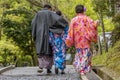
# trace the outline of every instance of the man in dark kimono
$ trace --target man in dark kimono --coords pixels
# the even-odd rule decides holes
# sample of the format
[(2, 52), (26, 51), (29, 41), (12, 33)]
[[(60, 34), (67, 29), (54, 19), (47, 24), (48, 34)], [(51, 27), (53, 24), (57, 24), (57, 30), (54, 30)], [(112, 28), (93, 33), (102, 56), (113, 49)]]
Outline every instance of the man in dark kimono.
[(46, 4), (42, 10), (37, 13), (32, 21), (32, 35), (34, 42), (35, 40), (36, 51), (38, 56), (39, 68), (41, 69), (45, 68), (47, 69), (47, 73), (51, 73), (50, 69), (51, 69), (53, 61), (53, 58), (52, 49), (49, 43), (49, 31), (50, 31), (54, 33), (60, 34), (65, 30), (63, 29), (67, 26), (65, 25), (68, 25), (67, 21), (65, 20), (61, 17), (56, 14), (52, 11), (51, 11), (52, 9), (50, 5)]

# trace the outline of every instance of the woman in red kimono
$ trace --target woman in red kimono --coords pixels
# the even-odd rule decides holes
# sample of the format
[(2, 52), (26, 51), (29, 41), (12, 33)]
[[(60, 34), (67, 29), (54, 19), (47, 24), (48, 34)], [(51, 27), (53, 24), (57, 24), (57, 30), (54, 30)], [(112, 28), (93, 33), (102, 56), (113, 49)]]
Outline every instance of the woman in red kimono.
[(79, 71), (80, 75), (84, 75), (88, 72), (90, 72), (91, 68), (91, 59), (92, 55), (90, 51), (90, 46), (91, 42), (96, 42), (97, 40), (97, 21), (94, 21), (90, 18), (84, 14), (85, 9), (83, 5), (77, 5), (75, 9), (77, 16), (72, 19), (70, 25), (70, 29), (69, 27), (68, 34), (66, 40), (66, 44), (68, 47), (75, 46), (76, 50), (76, 52), (74, 60), (73, 65), (77, 71), (78, 73)]

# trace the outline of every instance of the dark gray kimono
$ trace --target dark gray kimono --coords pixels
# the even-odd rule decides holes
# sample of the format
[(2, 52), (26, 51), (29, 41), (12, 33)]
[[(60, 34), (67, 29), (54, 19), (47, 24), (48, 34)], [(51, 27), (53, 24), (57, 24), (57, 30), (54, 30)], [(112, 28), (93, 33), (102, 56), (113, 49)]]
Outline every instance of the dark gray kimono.
[(51, 54), (49, 43), (49, 31), (52, 31), (50, 32), (61, 34), (66, 26), (68, 25), (67, 21), (65, 20), (60, 16), (59, 16), (53, 12), (45, 9), (44, 9), (40, 11), (36, 14), (36, 15), (32, 21), (32, 35), (33, 39), (35, 42), (36, 49), (37, 53), (38, 54), (43, 55), (41, 54), (46, 55), (47, 55)]

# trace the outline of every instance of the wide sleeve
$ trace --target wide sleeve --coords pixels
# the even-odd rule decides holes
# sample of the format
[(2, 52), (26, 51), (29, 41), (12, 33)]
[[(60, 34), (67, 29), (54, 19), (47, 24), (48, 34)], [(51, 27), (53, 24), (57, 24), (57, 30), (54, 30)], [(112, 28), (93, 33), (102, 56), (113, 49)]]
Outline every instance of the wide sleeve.
[(88, 18), (89, 25), (88, 29), (89, 28), (88, 32), (89, 31), (88, 33), (90, 34), (88, 34), (90, 38), (91, 42), (97, 42), (98, 38), (98, 34), (97, 29), (98, 23), (97, 22), (92, 20), (93, 19)]
[(69, 48), (70, 47), (74, 45), (74, 28), (73, 30), (74, 21), (72, 20), (70, 24), (69, 31), (68, 29), (68, 34), (66, 40), (66, 44)]
[(37, 21), (36, 23), (37, 19), (37, 14), (36, 14), (31, 23), (32, 29), (32, 37), (35, 42), (36, 39), (36, 25)]

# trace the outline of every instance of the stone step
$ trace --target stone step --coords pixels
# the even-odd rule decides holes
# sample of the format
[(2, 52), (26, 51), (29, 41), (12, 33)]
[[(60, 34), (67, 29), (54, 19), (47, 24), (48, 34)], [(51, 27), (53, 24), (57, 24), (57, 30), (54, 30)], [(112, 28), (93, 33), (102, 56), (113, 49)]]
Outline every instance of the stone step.
[(14, 69), (16, 67), (13, 65), (12, 65), (5, 67), (1, 67), (0, 70), (0, 74), (11, 69)]
[[(48, 75), (46, 72), (46, 69), (43, 70), (43, 73), (39, 73), (36, 71), (40, 68), (36, 67), (17, 67), (14, 69), (13, 69), (6, 71), (0, 75), (0, 80), (81, 80), (79, 74), (77, 73), (72, 65), (67, 65), (65, 70), (65, 74), (63, 74), (63, 75), (59, 73), (58, 76), (56, 73), (55, 75), (54, 66), (52, 68), (52, 74)], [(88, 76), (84, 76), (89, 80), (100, 80), (102, 79), (96, 78), (98, 76), (92, 76), (95, 75), (93, 72), (90, 73), (86, 75)]]

